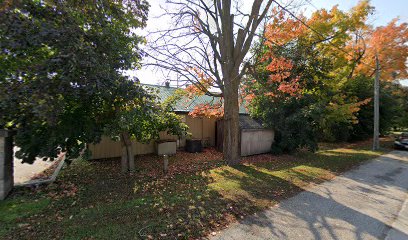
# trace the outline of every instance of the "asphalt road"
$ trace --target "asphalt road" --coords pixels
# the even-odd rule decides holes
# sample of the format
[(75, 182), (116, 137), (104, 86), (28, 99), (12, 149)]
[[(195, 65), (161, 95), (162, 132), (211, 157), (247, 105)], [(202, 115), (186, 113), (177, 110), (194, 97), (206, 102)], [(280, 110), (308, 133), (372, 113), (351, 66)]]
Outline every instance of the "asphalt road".
[(408, 239), (408, 151), (394, 151), (373, 160), (332, 180), (311, 188), (281, 203), (277, 206), (254, 215), (234, 224), (211, 238), (223, 240), (242, 239), (246, 240), (257, 239), (299, 239), (303, 240), (310, 239), (384, 239), (391, 240)]

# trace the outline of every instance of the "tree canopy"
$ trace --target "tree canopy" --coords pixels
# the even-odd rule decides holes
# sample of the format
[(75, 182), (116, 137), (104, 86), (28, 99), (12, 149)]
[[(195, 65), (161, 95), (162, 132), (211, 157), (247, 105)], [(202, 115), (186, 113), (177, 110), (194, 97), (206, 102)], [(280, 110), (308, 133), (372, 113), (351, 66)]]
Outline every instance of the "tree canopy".
[[(130, 137), (144, 141), (158, 136), (157, 130), (176, 126), (177, 118), (169, 114), (159, 115), (164, 112), (154, 93), (143, 88), (137, 81), (124, 76), (123, 71), (130, 69), (137, 69), (140, 65), (141, 54), (140, 45), (145, 42), (144, 38), (136, 34), (135, 28), (145, 28), (149, 6), (146, 1), (106, 0), (93, 2), (83, 1), (42, 1), (25, 0), (23, 1), (4, 1), (0, 8), (0, 127), (16, 130), (15, 144), (22, 149), (16, 155), (29, 163), (34, 161), (35, 157), (56, 157), (60, 151), (66, 151), (68, 157), (76, 157), (87, 143), (99, 142), (103, 133), (108, 133), (112, 136), (118, 135), (118, 129), (129, 132)], [(170, 122), (164, 119), (170, 117)], [(152, 132), (154, 125), (156, 131)]]
[(296, 15), (281, 8), (274, 8), (275, 17), (266, 26), (264, 37), (258, 45), (254, 47), (257, 57), (242, 89), (251, 114), (255, 117), (260, 118), (269, 126), (275, 128), (277, 135), (275, 150), (284, 151), (292, 151), (300, 147), (305, 147), (311, 150), (317, 149), (317, 140), (334, 141), (341, 141), (366, 138), (372, 134), (372, 122), (373, 74), (375, 70), (374, 55), (379, 54), (382, 74), (381, 131), (385, 131), (391, 127), (394, 118), (402, 109), (398, 101), (400, 95), (396, 93), (399, 86), (386, 81), (405, 77), (407, 68), (404, 64), (407, 58), (406, 34), (407, 28), (406, 23), (398, 24), (395, 19), (388, 26), (374, 28), (367, 23), (368, 17), (374, 10), (367, 1), (362, 1), (348, 12), (339, 10), (336, 6), (329, 10), (317, 10), (309, 18), (302, 15)]

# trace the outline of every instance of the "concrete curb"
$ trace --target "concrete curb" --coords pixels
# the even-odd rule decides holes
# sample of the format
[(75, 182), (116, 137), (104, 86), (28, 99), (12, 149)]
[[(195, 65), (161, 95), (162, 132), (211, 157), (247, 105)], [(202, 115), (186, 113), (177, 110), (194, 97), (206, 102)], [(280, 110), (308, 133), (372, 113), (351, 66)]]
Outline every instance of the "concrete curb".
[(50, 178), (46, 179), (32, 180), (25, 183), (15, 184), (14, 187), (24, 187), (37, 186), (43, 184), (48, 184), (53, 183), (56, 179), (59, 173), (65, 164), (65, 155), (64, 153), (61, 157), (61, 160), (57, 167), (53, 173)]

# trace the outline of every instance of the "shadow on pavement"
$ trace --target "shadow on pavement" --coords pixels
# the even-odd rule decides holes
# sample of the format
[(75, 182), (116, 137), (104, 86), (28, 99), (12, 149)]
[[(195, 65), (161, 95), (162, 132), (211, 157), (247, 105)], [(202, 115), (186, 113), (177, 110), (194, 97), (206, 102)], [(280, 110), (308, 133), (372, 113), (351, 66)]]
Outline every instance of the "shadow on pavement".
[[(407, 196), (408, 180), (408, 152), (393, 151), (389, 154), (376, 159), (342, 175), (331, 181), (303, 192), (283, 202), (277, 207), (259, 213), (244, 220), (221, 233), (216, 239), (384, 239), (391, 226), (398, 214)], [(283, 179), (273, 177), (248, 166), (241, 166), (236, 168), (256, 178), (236, 179), (246, 191), (255, 197), (259, 197), (256, 185), (261, 184), (273, 184), (275, 180), (282, 184)], [(408, 239), (407, 232), (402, 229), (393, 229), (401, 236)], [(287, 187), (292, 183), (286, 182)]]

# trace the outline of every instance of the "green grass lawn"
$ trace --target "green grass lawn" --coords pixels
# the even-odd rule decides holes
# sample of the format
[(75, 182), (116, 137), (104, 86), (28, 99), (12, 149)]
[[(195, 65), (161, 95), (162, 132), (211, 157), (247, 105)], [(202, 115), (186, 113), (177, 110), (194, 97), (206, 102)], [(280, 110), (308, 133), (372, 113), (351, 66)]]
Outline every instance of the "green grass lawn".
[(367, 160), (379, 156), (390, 149), (377, 152), (370, 151), (371, 143), (367, 141), (354, 144), (326, 144), (321, 146), (321, 151), (315, 153), (303, 152), (292, 155), (275, 156), (267, 154), (244, 158), (242, 165), (232, 167), (224, 164), (221, 160), (221, 154), (209, 149), (201, 154), (179, 153), (170, 159), (169, 173), (165, 176), (161, 171), (161, 159), (153, 156), (141, 156), (136, 159), (138, 171), (132, 174), (120, 174), (120, 161), (115, 160), (93, 161), (78, 160), (62, 172), (57, 182), (49, 186), (36, 189), (16, 189), (7, 201), (0, 202), (0, 238), (11, 239), (47, 239), (51, 238), (76, 239), (176, 239), (197, 238), (218, 230), (247, 215), (274, 205), (283, 199), (287, 198), (307, 188), (310, 184), (323, 182)]

